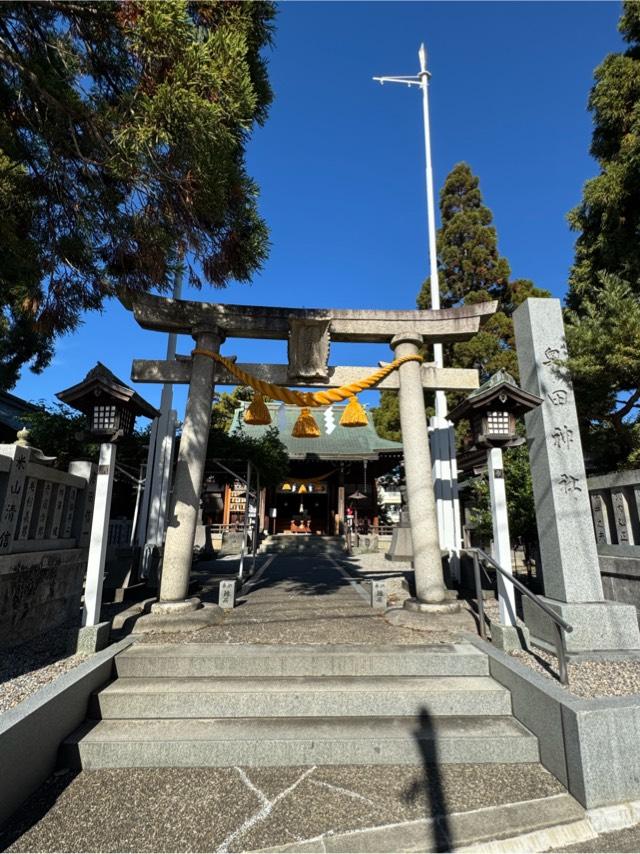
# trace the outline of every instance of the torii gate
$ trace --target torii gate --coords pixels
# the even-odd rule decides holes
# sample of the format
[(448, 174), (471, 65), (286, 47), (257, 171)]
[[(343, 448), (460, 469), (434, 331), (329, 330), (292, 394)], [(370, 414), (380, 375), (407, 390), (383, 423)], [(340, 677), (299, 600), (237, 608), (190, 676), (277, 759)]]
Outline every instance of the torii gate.
[[(442, 310), (395, 311), (279, 308), (196, 302), (133, 294), (122, 299), (142, 328), (193, 336), (197, 349), (217, 352), (227, 337), (288, 340), (288, 364), (243, 364), (238, 366), (259, 378), (282, 385), (327, 389), (356, 381), (374, 372), (377, 368), (328, 366), (330, 341), (361, 343), (389, 343), (395, 358), (418, 353), (423, 344), (454, 342), (470, 338), (479, 330), (481, 321), (496, 312), (496, 301)], [(189, 384), (189, 390), (176, 469), (172, 505), (167, 529), (159, 601), (152, 609), (167, 614), (199, 607), (197, 600), (186, 600), (209, 432), (212, 396), (215, 384), (234, 385), (238, 382), (207, 355), (198, 353), (173, 360), (133, 360), (132, 380), (142, 382)], [(399, 389), (399, 403), (416, 588), (414, 607), (420, 610), (440, 610), (445, 600), (445, 594), (423, 389), (469, 391), (480, 385), (477, 370), (443, 368), (408, 360), (376, 387), (382, 389)]]

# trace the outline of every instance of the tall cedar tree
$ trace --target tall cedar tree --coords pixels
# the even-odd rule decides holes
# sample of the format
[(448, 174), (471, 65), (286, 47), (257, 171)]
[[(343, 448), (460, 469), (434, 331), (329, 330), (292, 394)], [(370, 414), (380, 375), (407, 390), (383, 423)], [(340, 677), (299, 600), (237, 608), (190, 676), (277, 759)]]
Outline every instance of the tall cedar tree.
[[(479, 369), (481, 383), (502, 367), (518, 379), (518, 371), (512, 320), (513, 311), (527, 296), (548, 297), (548, 292), (535, 288), (529, 280), (519, 279), (510, 281), (510, 268), (507, 260), (498, 253), (497, 236), (491, 211), (484, 205), (478, 179), (466, 163), (458, 163), (450, 172), (440, 193), (440, 210), (441, 226), (437, 234), (438, 268), (442, 307), (446, 308), (492, 300), (498, 300), (498, 310), (472, 339), (445, 348), (445, 362), (448, 366)], [(397, 440), (400, 436), (397, 395), (393, 392), (383, 392), (379, 406), (374, 415), (376, 426), (383, 436)], [(430, 308), (430, 279), (426, 279), (417, 298), (418, 309)]]
[(638, 238), (640, 231), (640, 3), (625, 2), (618, 27), (629, 47), (624, 53), (610, 54), (595, 71), (595, 82), (588, 102), (595, 122), (590, 152), (600, 165), (600, 174), (586, 182), (581, 203), (569, 213), (571, 228), (579, 232), (567, 299), (567, 335), (585, 452), (591, 469), (601, 471), (638, 466), (640, 462), (640, 242)]
[(135, 291), (167, 290), (176, 264), (176, 248), (188, 252), (190, 284), (222, 287), (231, 279), (248, 281), (267, 256), (268, 233), (257, 209), (257, 188), (245, 170), (245, 146), (254, 124), (264, 122), (272, 96), (261, 51), (270, 41), (274, 6), (271, 2), (105, 1), (4, 2), (0, 19), (0, 324), (0, 388), (11, 388), (23, 364), (33, 359), (33, 369), (40, 372), (50, 360), (56, 337), (75, 328), (83, 311), (100, 308), (106, 298), (125, 288)]

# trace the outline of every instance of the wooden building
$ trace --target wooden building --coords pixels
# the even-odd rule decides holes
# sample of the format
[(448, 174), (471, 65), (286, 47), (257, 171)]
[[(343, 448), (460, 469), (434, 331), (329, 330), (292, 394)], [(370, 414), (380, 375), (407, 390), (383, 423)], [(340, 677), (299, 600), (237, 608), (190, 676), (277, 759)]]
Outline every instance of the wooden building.
[[(242, 429), (249, 437), (260, 438), (268, 429), (276, 428), (289, 456), (288, 476), (275, 488), (263, 490), (260, 511), (263, 516), (262, 527), (270, 532), (305, 532), (333, 535), (339, 526), (343, 527), (350, 509), (362, 524), (377, 522), (376, 478), (392, 470), (402, 459), (402, 444), (378, 437), (370, 415), (367, 427), (341, 427), (339, 423), (345, 404), (317, 408), (312, 411), (321, 431), (318, 438), (294, 438), (291, 431), (299, 414), (299, 407), (268, 403), (272, 423), (269, 427), (248, 425), (243, 421), (246, 404), (235, 412), (229, 433)], [(232, 488), (227, 487), (223, 502), (223, 525), (241, 520), (240, 509), (244, 510), (244, 505)]]

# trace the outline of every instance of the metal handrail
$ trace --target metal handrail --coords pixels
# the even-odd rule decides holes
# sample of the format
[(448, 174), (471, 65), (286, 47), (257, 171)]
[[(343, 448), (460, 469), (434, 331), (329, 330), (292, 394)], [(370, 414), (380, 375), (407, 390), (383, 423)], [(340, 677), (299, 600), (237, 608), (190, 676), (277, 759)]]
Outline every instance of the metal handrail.
[(517, 589), (521, 594), (525, 595), (552, 620), (555, 644), (559, 665), (559, 676), (561, 684), (568, 685), (568, 674), (563, 631), (569, 633), (573, 631), (573, 627), (556, 613), (512, 574), (499, 565), (494, 559), (478, 547), (460, 550), (464, 553), (471, 554), (473, 560), (475, 584), (476, 588), (481, 636), (486, 641), (486, 631), (480, 572), (480, 559), (489, 564)]

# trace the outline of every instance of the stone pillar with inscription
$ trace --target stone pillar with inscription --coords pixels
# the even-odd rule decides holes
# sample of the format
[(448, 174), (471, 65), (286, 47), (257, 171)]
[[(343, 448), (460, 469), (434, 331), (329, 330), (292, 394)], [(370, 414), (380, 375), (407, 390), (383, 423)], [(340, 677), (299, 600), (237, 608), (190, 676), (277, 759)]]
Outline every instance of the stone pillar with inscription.
[[(562, 364), (567, 355), (561, 309), (559, 299), (527, 299), (513, 314), (521, 384), (522, 388), (543, 398), (543, 404), (525, 416), (543, 574), (545, 601), (562, 617), (574, 627), (574, 632), (564, 635), (568, 653), (640, 648), (640, 638), (635, 608), (629, 605), (604, 600), (573, 389), (568, 371)], [(526, 598), (524, 604), (525, 621), (534, 641), (544, 646), (553, 644), (551, 619)]]

